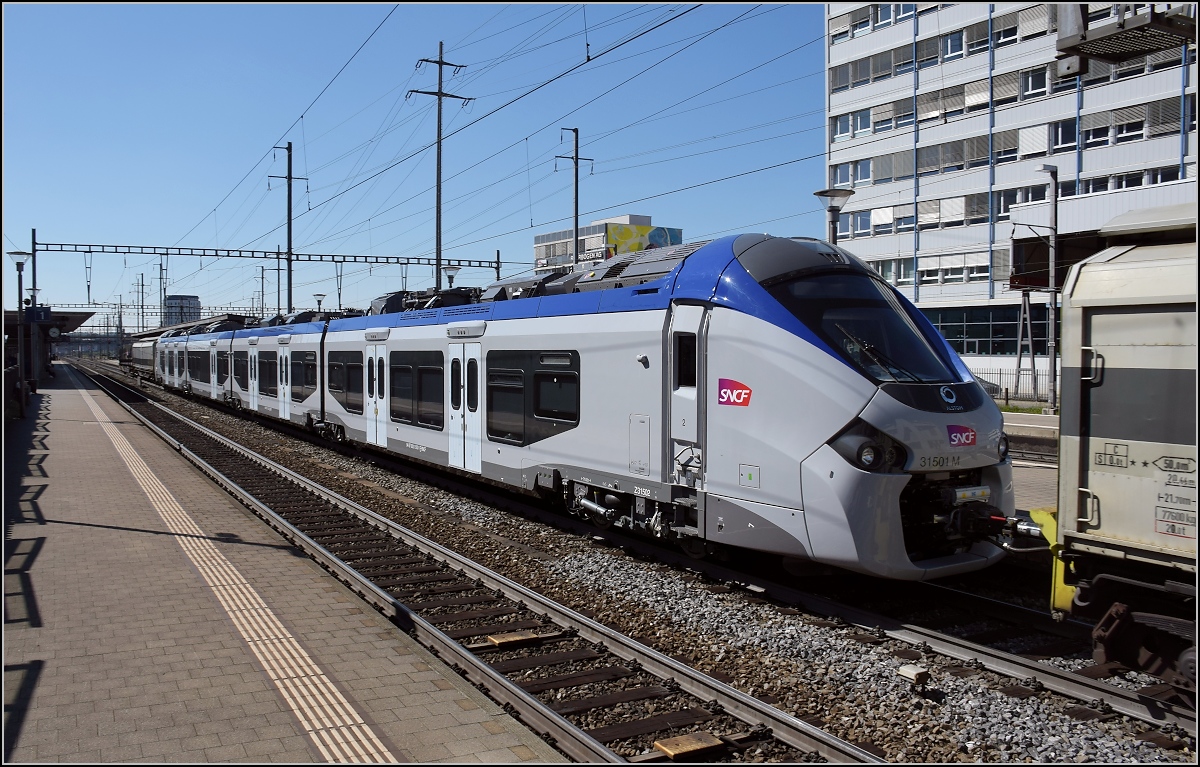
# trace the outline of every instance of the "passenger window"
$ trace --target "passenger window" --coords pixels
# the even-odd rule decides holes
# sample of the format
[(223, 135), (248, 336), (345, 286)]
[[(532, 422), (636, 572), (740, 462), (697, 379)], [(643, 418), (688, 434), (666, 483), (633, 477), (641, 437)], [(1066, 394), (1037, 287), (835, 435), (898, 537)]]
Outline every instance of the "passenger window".
[(375, 394), (375, 383), (374, 366), (370, 364), (369, 359), (366, 367), (367, 377), (367, 396), (370, 398), (374, 398)]
[(478, 375), (478, 360), (474, 359), (469, 359), (467, 365), (467, 406), (470, 412), (476, 412), (478, 408), (478, 390), (479, 386)]
[(462, 379), (461, 362), (459, 359), (452, 360), (450, 389), (451, 405), (452, 410), (457, 411), (461, 408)]
[(444, 395), (443, 390), (444, 380), (442, 368), (433, 368), (421, 367), (418, 371), (418, 424), (441, 430), (444, 422)]
[(697, 339), (695, 334), (680, 333), (675, 335), (675, 389), (688, 387), (695, 388), (697, 384)]
[(524, 372), (519, 370), (489, 370), (487, 393), (488, 402), (487, 431), (489, 437), (495, 440), (521, 444), (524, 437)]
[(579, 400), (579, 383), (576, 374), (539, 372), (534, 374), (534, 413), (537, 417), (574, 422), (578, 420)]
[(385, 398), (387, 391), (385, 385), (385, 361), (383, 357), (379, 357), (377, 360), (377, 375), (378, 395), (379, 399)]
[(390, 415), (393, 420), (405, 423), (412, 423), (413, 417), (413, 392), (412, 387), (413, 379), (412, 368), (407, 366), (397, 366), (393, 365), (391, 369)]

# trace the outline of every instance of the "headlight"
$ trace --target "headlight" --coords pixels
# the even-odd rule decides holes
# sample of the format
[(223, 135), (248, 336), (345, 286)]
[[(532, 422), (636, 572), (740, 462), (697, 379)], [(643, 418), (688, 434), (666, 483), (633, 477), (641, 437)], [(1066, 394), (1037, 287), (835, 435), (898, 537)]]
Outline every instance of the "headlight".
[(861, 470), (872, 472), (891, 472), (901, 470), (906, 460), (906, 451), (895, 439), (863, 421), (856, 419), (827, 443), (851, 465)]
[(871, 470), (876, 464), (878, 460), (880, 451), (876, 445), (868, 442), (863, 444), (859, 449), (857, 453), (858, 463), (865, 469)]
[(998, 456), (1000, 461), (1003, 461), (1007, 459), (1009, 451), (1009, 445), (1007, 435), (1002, 431), (998, 444)]

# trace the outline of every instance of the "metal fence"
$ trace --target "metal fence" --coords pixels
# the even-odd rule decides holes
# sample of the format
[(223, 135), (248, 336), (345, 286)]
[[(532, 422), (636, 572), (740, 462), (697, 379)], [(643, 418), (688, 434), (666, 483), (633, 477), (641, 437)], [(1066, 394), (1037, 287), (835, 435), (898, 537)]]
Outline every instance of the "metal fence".
[(1006, 403), (1013, 400), (1035, 403), (1040, 402), (1048, 402), (1050, 378), (1048, 370), (984, 369), (971, 369), (975, 377), (993, 399)]

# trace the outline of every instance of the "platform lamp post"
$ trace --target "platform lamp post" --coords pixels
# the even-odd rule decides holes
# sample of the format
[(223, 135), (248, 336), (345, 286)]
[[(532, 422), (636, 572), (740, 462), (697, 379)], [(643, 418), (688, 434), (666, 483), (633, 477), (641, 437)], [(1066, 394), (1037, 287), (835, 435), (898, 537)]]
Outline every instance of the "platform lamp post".
[(821, 190), (814, 193), (819, 199), (827, 211), (828, 229), (828, 240), (832, 245), (837, 245), (837, 236), (838, 220), (840, 211), (850, 196), (854, 194), (853, 189), (841, 189), (835, 188)]
[(23, 266), (32, 254), (28, 252), (17, 251), (7, 253), (13, 260), (16, 266), (18, 282), (17, 329), (18, 351), (18, 409), (19, 417), (24, 418), (26, 402), (25, 389), (24, 354), (23, 273)]
[(36, 381), (40, 381), (40, 334), (36, 332), (38, 317), (38, 311), (37, 296), (41, 289), (34, 287), (27, 289), (32, 314), (30, 316), (30, 375)]
[(442, 268), (448, 280), (448, 288), (452, 290), (454, 277), (461, 271), (461, 267), (453, 266), (447, 266)]
[(1058, 194), (1058, 169), (1056, 165), (1043, 164), (1038, 168), (1038, 172), (1047, 173), (1050, 177), (1049, 242), (1048, 251), (1048, 290), (1049, 294), (1048, 315), (1047, 348), (1050, 369), (1048, 414), (1053, 415), (1057, 413), (1057, 367), (1058, 363), (1056, 355), (1057, 303), (1056, 269)]
[(313, 296), (317, 302), (317, 312), (320, 313), (323, 300), (327, 295), (323, 293), (314, 293)]

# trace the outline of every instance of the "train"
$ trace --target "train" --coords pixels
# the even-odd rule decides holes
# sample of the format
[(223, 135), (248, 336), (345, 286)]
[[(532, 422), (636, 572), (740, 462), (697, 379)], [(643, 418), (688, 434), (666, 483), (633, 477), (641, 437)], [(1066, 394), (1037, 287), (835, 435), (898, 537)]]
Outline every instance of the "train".
[(892, 579), (925, 580), (978, 570), (1000, 561), (1016, 526), (1012, 468), (1001, 412), (945, 339), (914, 305), (863, 261), (841, 247), (816, 239), (745, 234), (618, 255), (579, 271), (502, 279), (484, 289), (416, 302), (373, 302), (378, 311), (354, 318), (300, 314), (279, 325), (244, 327), (213, 324), (173, 330), (133, 345), (131, 371), (177, 390), (378, 450), (543, 498), (603, 528), (615, 527), (673, 542), (694, 557), (740, 549)]
[(1126, 212), (1099, 229), (1107, 248), (1071, 267), (1062, 289), (1062, 360), (1058, 502), (1055, 516), (1036, 517), (1053, 551), (1052, 609), (1092, 623), (1094, 661), (1146, 672), (1162, 679), (1194, 704), (1196, 687), (1197, 385), (1197, 303), (1196, 203)]

